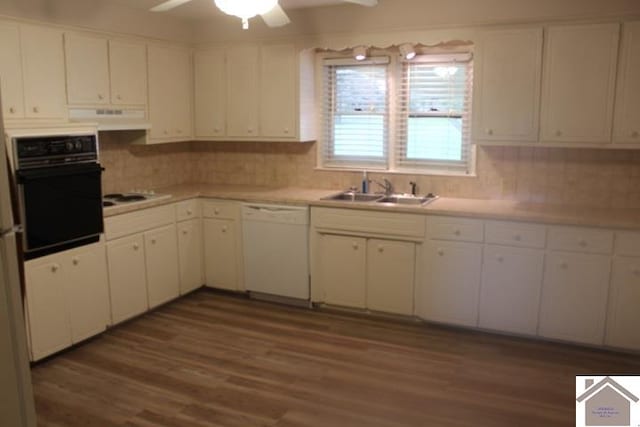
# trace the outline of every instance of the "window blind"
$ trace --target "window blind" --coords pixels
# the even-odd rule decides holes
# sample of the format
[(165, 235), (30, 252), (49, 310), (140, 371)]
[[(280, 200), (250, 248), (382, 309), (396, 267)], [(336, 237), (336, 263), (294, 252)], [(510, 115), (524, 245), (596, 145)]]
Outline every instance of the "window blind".
[(322, 167), (359, 168), (386, 168), (388, 163), (389, 107), (388, 72), (389, 59), (384, 57), (361, 61), (356, 61), (348, 58), (336, 59), (325, 59), (323, 63), (323, 85), (322, 126), (324, 131), (322, 149)]
[(469, 160), (471, 155), (470, 132), (472, 73), (471, 54), (421, 55), (410, 61), (401, 61), (401, 76), (398, 92), (398, 102), (396, 108), (396, 126), (395, 165), (397, 169), (427, 169), (469, 174)]

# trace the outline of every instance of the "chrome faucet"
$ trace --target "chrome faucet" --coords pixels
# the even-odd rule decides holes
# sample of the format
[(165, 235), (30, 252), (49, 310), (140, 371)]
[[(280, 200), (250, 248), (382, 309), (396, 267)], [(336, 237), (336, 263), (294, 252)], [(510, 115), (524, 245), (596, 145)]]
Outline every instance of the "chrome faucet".
[(371, 181), (373, 182), (379, 186), (384, 189), (384, 194), (387, 196), (394, 194), (394, 187), (393, 185), (388, 179), (384, 178), (382, 183), (378, 181), (374, 180)]

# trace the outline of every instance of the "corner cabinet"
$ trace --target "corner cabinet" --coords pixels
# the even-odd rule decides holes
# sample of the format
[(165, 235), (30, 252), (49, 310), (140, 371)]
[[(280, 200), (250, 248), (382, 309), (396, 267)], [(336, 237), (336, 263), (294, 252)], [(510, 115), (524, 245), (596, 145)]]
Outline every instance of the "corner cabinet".
[(293, 44), (279, 44), (247, 45), (243, 45), (196, 50), (195, 55), (195, 138), (202, 140), (281, 141), (308, 141), (315, 140), (313, 57), (311, 52), (301, 51)]
[(149, 118), (152, 126), (149, 134), (148, 143), (152, 144), (185, 141), (193, 140), (192, 123), (192, 95), (193, 91), (191, 51), (185, 48), (153, 45), (148, 45), (148, 52)]
[(586, 143), (611, 143), (615, 85), (619, 35), (619, 23), (607, 24), (553, 26), (546, 30), (541, 113), (541, 140), (547, 142)]
[(543, 28), (485, 31), (481, 36), (478, 46), (474, 71), (473, 139), (479, 144), (488, 141), (534, 142), (538, 140), (539, 109), (541, 77)]

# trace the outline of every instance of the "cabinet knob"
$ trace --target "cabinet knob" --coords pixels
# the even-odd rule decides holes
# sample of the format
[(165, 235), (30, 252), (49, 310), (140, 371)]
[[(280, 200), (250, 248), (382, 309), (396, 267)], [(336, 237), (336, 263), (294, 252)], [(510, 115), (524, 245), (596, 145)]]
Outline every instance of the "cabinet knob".
[(485, 130), (486, 134), (489, 135), (493, 135), (494, 132), (493, 129), (492, 129), (489, 128)]
[(504, 257), (501, 255), (497, 255), (496, 258), (497, 261), (501, 263), (504, 261)]
[(78, 265), (80, 261), (79, 258), (75, 257), (72, 260), (73, 265), (77, 266)]
[(284, 134), (289, 134), (289, 129), (287, 128), (284, 129)]
[(559, 263), (559, 267), (564, 270), (566, 270), (568, 267), (568, 263), (566, 261), (562, 261)]
[(117, 94), (116, 97), (118, 100), (121, 100), (122, 98), (120, 94)]
[(378, 252), (383, 253), (384, 251), (384, 246), (380, 245), (378, 245), (378, 249), (377, 247)]
[(32, 111), (35, 113), (39, 113), (39, 107), (36, 106), (32, 108)]
[(519, 242), (519, 241), (523, 240), (522, 239), (521, 235), (515, 235), (514, 238), (514, 240)]
[(219, 133), (220, 131), (220, 129), (216, 127), (216, 128), (213, 129), (214, 134), (215, 133)]
[(103, 100), (104, 98), (105, 97), (101, 94), (98, 94), (98, 98), (99, 100)]
[(455, 230), (454, 230), (453, 234), (457, 236), (460, 236), (461, 234), (461, 230), (457, 229)]
[(133, 243), (133, 248), (136, 252), (139, 248), (139, 245), (136, 243), (134, 245)]
[(563, 132), (560, 130), (556, 130), (555, 135), (559, 137), (563, 135)]
[(184, 235), (187, 235), (188, 234), (188, 230), (184, 229), (186, 230), (182, 230), (182, 234)]
[(218, 215), (220, 211), (218, 210), (220, 209), (216, 208), (214, 210), (214, 214), (217, 215)]
[(9, 107), (9, 113), (11, 114), (15, 114), (15, 108), (13, 107)]
[(186, 213), (188, 214), (186, 215), (192, 215), (192, 211), (191, 209), (187, 209)]
[(59, 265), (57, 264), (52, 264), (51, 267), (51, 271), (52, 273), (56, 273), (59, 269)]
[(359, 244), (355, 242), (352, 243), (352, 247), (354, 250), (358, 250), (359, 248)]
[(437, 254), (440, 256), (444, 256), (444, 250), (440, 248), (437, 249)]
[(223, 226), (222, 228), (222, 232), (225, 233), (228, 231), (228, 227), (227, 226)]
[(631, 137), (634, 138), (638, 138), (640, 136), (640, 132), (636, 131), (632, 131), (631, 133)]
[(151, 243), (155, 245), (156, 243), (156, 239), (151, 239)]
[(632, 274), (636, 276), (640, 276), (640, 268), (636, 268), (638, 267), (631, 269)]
[(163, 132), (166, 136), (169, 132), (168, 131), (168, 130), (165, 129)]
[(180, 129), (178, 129), (176, 130), (177, 134), (182, 134), (182, 130)]
[(580, 240), (578, 243), (580, 247), (584, 248), (588, 246), (588, 242), (585, 240)]

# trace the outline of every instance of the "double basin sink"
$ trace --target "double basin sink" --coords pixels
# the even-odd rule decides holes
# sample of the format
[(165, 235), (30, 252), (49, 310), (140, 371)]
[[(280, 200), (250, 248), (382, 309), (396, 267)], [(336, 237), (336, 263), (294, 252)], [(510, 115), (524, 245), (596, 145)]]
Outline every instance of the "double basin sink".
[(424, 196), (416, 196), (408, 194), (394, 194), (390, 195), (378, 194), (371, 194), (348, 191), (322, 198), (325, 200), (351, 202), (368, 202), (389, 204), (402, 205), (417, 205), (415, 206), (425, 205), (438, 197), (431, 194)]

